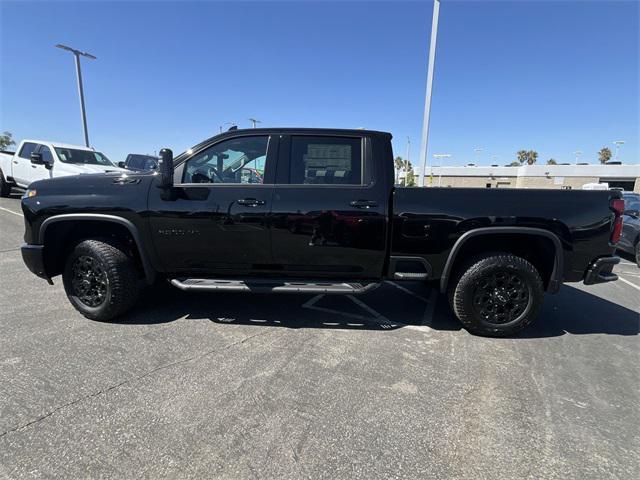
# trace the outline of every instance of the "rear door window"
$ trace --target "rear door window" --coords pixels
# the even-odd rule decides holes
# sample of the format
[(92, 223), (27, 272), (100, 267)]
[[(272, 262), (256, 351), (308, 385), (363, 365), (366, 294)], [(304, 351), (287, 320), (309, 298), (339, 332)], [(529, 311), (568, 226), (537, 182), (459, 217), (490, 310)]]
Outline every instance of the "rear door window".
[(332, 185), (363, 185), (363, 171), (362, 138), (320, 136), (291, 136), (290, 170), (290, 184)]
[(29, 142), (25, 142), (22, 147), (19, 153), (19, 157), (26, 159), (30, 159), (31, 155), (35, 150), (38, 145), (39, 144)]

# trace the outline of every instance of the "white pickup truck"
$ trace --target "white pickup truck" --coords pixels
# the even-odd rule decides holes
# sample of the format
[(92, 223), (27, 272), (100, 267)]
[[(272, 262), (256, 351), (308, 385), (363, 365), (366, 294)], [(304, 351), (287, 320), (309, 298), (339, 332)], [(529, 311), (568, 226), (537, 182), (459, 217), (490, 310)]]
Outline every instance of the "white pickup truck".
[(90, 173), (98, 173), (112, 171), (126, 171), (116, 166), (102, 153), (86, 147), (46, 141), (34, 140), (23, 140), (14, 154), (0, 153), (0, 196), (5, 197), (9, 195), (12, 187), (17, 187), (25, 189), (34, 181), (58, 177)]

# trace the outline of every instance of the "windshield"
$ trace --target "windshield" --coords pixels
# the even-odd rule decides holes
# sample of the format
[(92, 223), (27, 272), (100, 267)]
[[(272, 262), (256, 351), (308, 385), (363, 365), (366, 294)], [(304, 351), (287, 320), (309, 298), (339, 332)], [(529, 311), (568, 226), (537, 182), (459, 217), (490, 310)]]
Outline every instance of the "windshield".
[(55, 150), (60, 160), (65, 163), (98, 165), (112, 167), (115, 165), (101, 152), (86, 150), (72, 149), (73, 148), (56, 147)]

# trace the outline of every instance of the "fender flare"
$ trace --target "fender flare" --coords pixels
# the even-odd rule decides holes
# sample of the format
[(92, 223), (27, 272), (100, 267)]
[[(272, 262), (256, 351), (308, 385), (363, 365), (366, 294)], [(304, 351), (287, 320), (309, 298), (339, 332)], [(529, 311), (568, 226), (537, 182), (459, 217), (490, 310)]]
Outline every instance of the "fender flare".
[(130, 221), (122, 217), (105, 214), (61, 214), (46, 218), (41, 224), (38, 236), (38, 243), (44, 245), (45, 234), (48, 227), (53, 224), (66, 221), (80, 221), (89, 220), (116, 223), (125, 227), (131, 234), (136, 244), (140, 257), (143, 268), (146, 281), (149, 285), (155, 281), (156, 273), (149, 260), (148, 256), (137, 227)]
[(468, 231), (461, 235), (454, 244), (450, 252), (444, 267), (440, 280), (440, 289), (442, 293), (446, 292), (449, 279), (457, 255), (464, 244), (470, 239), (479, 236), (497, 234), (515, 234), (532, 235), (544, 237), (552, 241), (555, 250), (554, 265), (550, 278), (547, 291), (551, 293), (557, 293), (562, 283), (562, 279), (564, 268), (564, 252), (561, 241), (557, 235), (547, 230), (531, 227), (484, 227)]

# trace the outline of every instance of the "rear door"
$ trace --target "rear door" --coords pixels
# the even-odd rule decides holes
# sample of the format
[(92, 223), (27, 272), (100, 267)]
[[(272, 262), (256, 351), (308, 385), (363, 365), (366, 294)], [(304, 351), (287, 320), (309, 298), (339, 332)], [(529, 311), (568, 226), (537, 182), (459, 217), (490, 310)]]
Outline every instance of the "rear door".
[(273, 263), (288, 276), (348, 278), (380, 278), (385, 262), (388, 191), (374, 163), (372, 139), (366, 136), (348, 135), (313, 135), (302, 133), (281, 136), (277, 174), (270, 216)]

